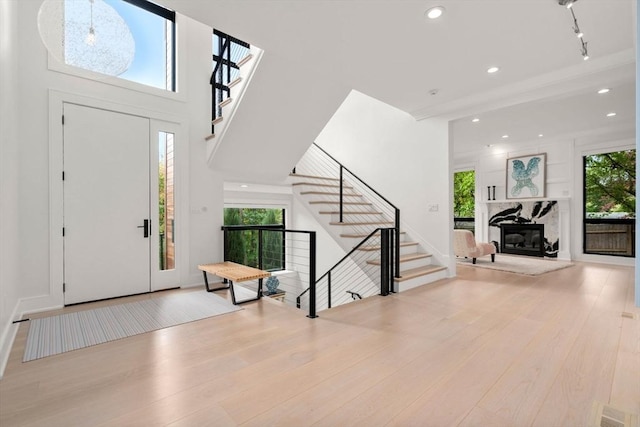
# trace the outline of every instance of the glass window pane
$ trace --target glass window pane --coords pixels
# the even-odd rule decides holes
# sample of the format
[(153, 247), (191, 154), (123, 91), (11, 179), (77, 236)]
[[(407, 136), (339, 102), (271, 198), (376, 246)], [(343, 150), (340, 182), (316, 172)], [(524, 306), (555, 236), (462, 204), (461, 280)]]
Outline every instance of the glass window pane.
[(584, 175), (585, 179), (584, 200), (584, 252), (591, 254), (626, 256), (635, 256), (635, 176), (636, 154), (635, 150), (626, 150), (621, 151), (584, 156)]
[(470, 171), (454, 172), (454, 228), (468, 229), (474, 232), (475, 228), (475, 171)]
[[(261, 254), (262, 260), (262, 268), (266, 270), (281, 270), (285, 269), (284, 260), (284, 233), (280, 231), (262, 230), (262, 254), (259, 253), (259, 230), (227, 230), (226, 237), (225, 260), (231, 261), (254, 267), (259, 267)], [(252, 208), (224, 208), (224, 226), (235, 225), (284, 225), (284, 209)]]
[(174, 90), (173, 38), (175, 22), (122, 0), (65, 0), (64, 60), (66, 64), (162, 89)]
[(175, 235), (174, 231), (175, 223), (174, 158), (174, 133), (159, 132), (159, 161), (158, 180), (159, 186), (158, 190), (159, 200), (159, 240), (160, 270), (169, 270), (175, 268)]

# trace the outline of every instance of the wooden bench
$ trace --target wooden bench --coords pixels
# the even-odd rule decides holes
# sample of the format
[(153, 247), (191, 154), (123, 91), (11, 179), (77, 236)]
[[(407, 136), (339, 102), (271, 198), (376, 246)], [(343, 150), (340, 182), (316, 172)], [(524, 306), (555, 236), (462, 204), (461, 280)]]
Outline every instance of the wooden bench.
[[(206, 290), (209, 292), (228, 289), (230, 290), (233, 304), (237, 305), (248, 302), (259, 300), (262, 296), (263, 278), (270, 276), (270, 272), (228, 261), (218, 263), (197, 265), (203, 273)], [(256, 298), (240, 301), (236, 300), (233, 282), (240, 282), (258, 279), (258, 288)], [(229, 285), (225, 287), (219, 287), (214, 289), (210, 288), (208, 280), (207, 273), (215, 275), (228, 281)]]

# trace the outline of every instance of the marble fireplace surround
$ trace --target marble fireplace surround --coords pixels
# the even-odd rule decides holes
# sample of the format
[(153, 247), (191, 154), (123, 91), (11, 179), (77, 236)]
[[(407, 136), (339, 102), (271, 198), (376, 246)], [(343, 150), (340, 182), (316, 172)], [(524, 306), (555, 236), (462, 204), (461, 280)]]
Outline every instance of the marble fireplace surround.
[(570, 198), (542, 198), (540, 199), (517, 199), (486, 201), (480, 203), (481, 217), (476, 231), (481, 237), (481, 241), (500, 241), (500, 229), (499, 224), (527, 223), (544, 224), (544, 237), (548, 243), (545, 253), (550, 257), (556, 257), (563, 260), (571, 260), (570, 245)]

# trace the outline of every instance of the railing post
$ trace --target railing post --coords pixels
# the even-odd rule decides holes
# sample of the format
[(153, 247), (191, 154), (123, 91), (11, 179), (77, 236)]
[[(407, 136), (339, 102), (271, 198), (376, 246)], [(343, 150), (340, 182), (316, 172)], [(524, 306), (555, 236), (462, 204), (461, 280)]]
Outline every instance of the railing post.
[(228, 230), (229, 229), (223, 228), (223, 261), (227, 261), (229, 260), (228, 255), (229, 251)]
[(308, 318), (317, 318), (316, 309), (316, 232), (310, 232), (309, 237), (309, 249), (310, 253), (309, 262), (309, 287), (310, 291), (309, 294), (309, 311)]
[[(397, 207), (395, 210), (395, 241), (393, 269), (393, 275), (396, 279), (401, 277), (400, 272), (400, 211)], [(390, 292), (395, 292), (392, 285)]]
[(263, 268), (263, 230), (259, 228), (258, 233), (258, 268), (262, 270)]
[(331, 300), (331, 291), (332, 293), (331, 286), (331, 271), (328, 271), (327, 274), (327, 281), (328, 279), (327, 285), (327, 289), (328, 295), (327, 293), (328, 303), (328, 308), (330, 308), (332, 307)]
[(339, 184), (339, 189), (340, 187), (339, 194), (340, 201), (339, 206), (339, 222), (342, 223), (343, 221), (343, 167), (344, 166), (340, 165), (340, 169), (339, 178), (340, 179)]
[(282, 247), (281, 256), (281, 267), (282, 269), (286, 269), (286, 233), (283, 228), (283, 230), (281, 233), (281, 238), (282, 242), (281, 249)]
[(380, 294), (383, 296), (387, 296), (389, 293), (389, 274), (390, 266), (389, 262), (390, 258), (389, 247), (390, 247), (389, 236), (390, 229), (380, 229), (381, 236), (380, 253), (381, 260), (380, 265), (380, 271), (381, 287)]
[[(222, 96), (222, 89), (217, 87), (217, 101), (215, 106), (216, 108), (216, 118), (221, 115), (221, 107), (218, 105), (223, 101)], [(224, 42), (221, 36), (218, 40), (219, 42), (219, 54), (220, 58), (224, 58)], [(223, 70), (223, 66), (220, 66), (218, 72), (218, 76), (215, 81), (222, 83)]]
[[(229, 37), (228, 36), (226, 45), (227, 47), (226, 54), (227, 52), (227, 72), (225, 85), (227, 85), (230, 83), (231, 65), (231, 38)], [(229, 93), (227, 93), (227, 97), (229, 97)]]

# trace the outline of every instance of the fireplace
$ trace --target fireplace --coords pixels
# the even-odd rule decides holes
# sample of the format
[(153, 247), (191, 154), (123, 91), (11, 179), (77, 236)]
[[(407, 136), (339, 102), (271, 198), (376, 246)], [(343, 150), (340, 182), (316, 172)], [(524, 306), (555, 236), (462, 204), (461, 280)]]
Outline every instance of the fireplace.
[(544, 224), (500, 224), (501, 234), (501, 252), (506, 253), (533, 256), (544, 257), (545, 253), (544, 246)]

